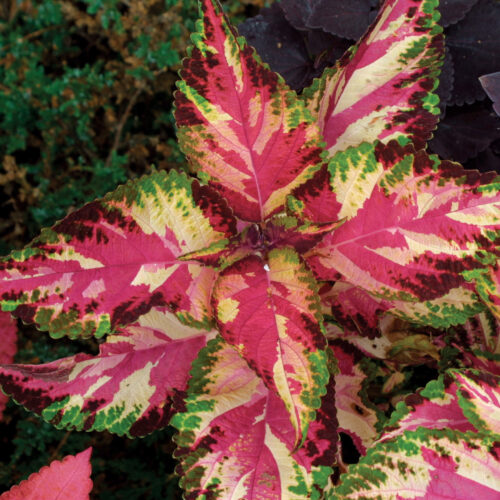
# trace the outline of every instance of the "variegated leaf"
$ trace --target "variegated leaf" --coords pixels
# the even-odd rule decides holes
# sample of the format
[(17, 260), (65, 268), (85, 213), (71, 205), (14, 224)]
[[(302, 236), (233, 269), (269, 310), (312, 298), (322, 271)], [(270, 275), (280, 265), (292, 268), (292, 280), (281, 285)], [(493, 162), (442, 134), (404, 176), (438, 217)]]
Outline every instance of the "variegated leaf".
[(498, 500), (500, 493), (500, 444), (492, 442), (476, 434), (449, 430), (438, 431), (421, 428), (413, 432), (408, 432), (392, 441), (380, 443), (370, 449), (358, 464), (350, 466), (348, 472), (340, 477), (341, 484), (327, 498), (331, 500), (370, 499), (397, 500), (402, 499), (437, 499), (470, 500), (471, 498), (485, 500)]
[(469, 431), (476, 432), (475, 428), (464, 415), (459, 403), (459, 396), (455, 382), (448, 373), (446, 377), (440, 375), (439, 379), (430, 381), (424, 389), (406, 397), (404, 401), (399, 402), (379, 441), (386, 441), (401, 435), (406, 431), (413, 431), (421, 427), (429, 429), (449, 429), (464, 432)]
[(334, 460), (337, 437), (332, 379), (315, 420), (311, 423), (303, 448), (295, 449), (296, 430), (291, 425), (288, 413), (281, 399), (266, 388), (262, 381), (233, 348), (219, 338), (210, 342), (194, 363), (185, 411), (174, 416), (171, 423), (181, 431), (175, 439), (178, 446), (176, 454), (182, 461), (177, 472), (184, 476), (181, 483), (187, 494), (186, 498), (207, 498), (256, 500), (307, 499), (319, 499), (331, 473), (331, 466)]
[(485, 311), (469, 319), (463, 326), (467, 336), (468, 342), (468, 347), (471, 349), (477, 349), (490, 352), (494, 354), (500, 354), (500, 320), (488, 311)]
[(315, 81), (304, 93), (308, 107), (319, 122), (330, 155), (366, 141), (371, 142), (377, 139), (385, 142), (400, 138), (413, 141), (417, 148), (422, 148), (437, 123), (439, 111), (437, 106), (439, 99), (432, 91), (436, 88), (444, 53), (442, 29), (438, 24), (438, 0), (386, 0), (373, 24), (359, 42), (344, 55), (335, 68), (325, 71), (321, 79)]
[[(8, 364), (14, 362), (14, 357), (17, 351), (17, 328), (16, 321), (11, 317), (10, 313), (2, 312), (0, 310), (0, 339), (1, 343), (0, 352), (0, 364)], [(1, 418), (6, 404), (9, 398), (0, 391), (0, 420)]]
[[(402, 318), (442, 328), (463, 322), (484, 309), (474, 292), (472, 280), (497, 261), (500, 238), (500, 183), (493, 173), (484, 174), (465, 170), (458, 164), (441, 160), (422, 151), (415, 152), (411, 145), (403, 147), (394, 141), (389, 144), (364, 145), (336, 154), (329, 166), (331, 182), (337, 195), (338, 209), (336, 219), (346, 218), (345, 222), (329, 235), (304, 257), (317, 276), (323, 279), (344, 280), (388, 301), (398, 301), (397, 312)], [(313, 190), (310, 184), (305, 191), (300, 189), (295, 192), (290, 204), (313, 220), (322, 220), (321, 215), (316, 216), (307, 204)]]
[(214, 288), (214, 312), (219, 330), (226, 341), (235, 347), (252, 368), (263, 380), (266, 386), (280, 396), (285, 404), (296, 432), (297, 444), (306, 436), (308, 425), (312, 422), (329, 377), (319, 302), (317, 296), (317, 286), (312, 275), (296, 252), (290, 248), (270, 250), (266, 261), (257, 255), (253, 255), (239, 261), (222, 272)]
[(199, 325), (208, 325), (211, 318), (209, 299), (215, 275), (213, 270), (206, 268), (195, 262), (180, 262), (178, 256), (204, 247), (219, 239), (229, 236), (236, 231), (235, 221), (225, 202), (217, 193), (182, 174), (171, 171), (157, 173), (129, 183), (106, 196), (103, 200), (90, 203), (47, 230), (23, 250), (14, 252), (0, 263), (0, 295), (2, 307), (27, 322), (35, 322), (42, 329), (48, 329), (54, 337), (102, 336), (118, 327), (131, 323), (154, 306), (168, 304), (182, 320)]
[(500, 266), (496, 263), (496, 268), (473, 270), (467, 273), (468, 280), (473, 280), (477, 286), (477, 290), (481, 298), (486, 304), (498, 320), (500, 320)]
[(355, 354), (346, 348), (346, 343), (335, 343), (330, 345), (338, 364), (338, 372), (335, 376), (335, 404), (338, 420), (339, 430), (349, 435), (361, 455), (366, 454), (367, 449), (372, 445), (376, 438), (378, 433), (376, 426), (379, 420), (375, 409), (368, 406), (361, 397), (362, 385), (366, 377), (357, 362)]
[(207, 341), (213, 334), (180, 324), (173, 314), (154, 309), (136, 322), (114, 336), (110, 335), (100, 347), (100, 353), (96, 356), (81, 354), (41, 365), (5, 365), (0, 368), (0, 383), (4, 391), (16, 401), (58, 427), (80, 430), (106, 430), (120, 435), (143, 436), (167, 425), (175, 409), (172, 404), (181, 400), (185, 393), (191, 364)]
[(260, 222), (282, 208), (286, 197), (294, 187), (304, 182), (321, 163), (320, 133), (317, 126), (304, 105), (277, 74), (264, 64), (243, 38), (238, 38), (224, 16), (218, 0), (202, 0), (201, 4), (204, 16), (199, 32), (193, 35), (194, 46), (185, 60), (175, 98), (178, 135), (181, 147), (188, 156), (192, 166), (202, 180), (217, 188), (229, 201), (238, 217), (248, 221)]
[(31, 474), (29, 478), (14, 486), (8, 491), (0, 495), (0, 500), (63, 500), (67, 499), (76, 500), (88, 500), (93, 484), (90, 477), (91, 473), (91, 468), (90, 459), (92, 448), (88, 449), (74, 456), (68, 455), (62, 461), (56, 460), (52, 461), (49, 465), (44, 467), (38, 472)]
[(321, 295), (322, 304), (328, 310), (328, 314), (333, 316), (336, 322), (338, 323), (351, 335), (366, 337), (370, 339), (381, 336), (379, 327), (380, 319), (390, 307), (390, 303), (381, 299), (375, 298), (363, 289), (342, 281), (336, 281), (328, 292)]
[(436, 380), (429, 382), (425, 388), (416, 394), (408, 396), (404, 402), (400, 402), (380, 440), (386, 441), (400, 435), (409, 430), (413, 431), (421, 427), (432, 429), (450, 429), (463, 432), (468, 431), (476, 431), (488, 433), (500, 440), (500, 376), (484, 373), (474, 370), (450, 370)]
[(490, 433), (500, 439), (500, 376), (473, 370), (464, 371), (452, 370), (451, 374), (457, 386), (457, 393), (459, 404), (465, 416), (474, 426), (479, 431)]
[[(500, 377), (500, 354), (496, 354), (486, 351), (476, 350), (472, 351), (464, 350), (461, 355), (463, 361), (464, 367), (476, 370), (493, 375), (494, 376)], [(460, 353), (460, 343), (458, 342), (452, 344)]]

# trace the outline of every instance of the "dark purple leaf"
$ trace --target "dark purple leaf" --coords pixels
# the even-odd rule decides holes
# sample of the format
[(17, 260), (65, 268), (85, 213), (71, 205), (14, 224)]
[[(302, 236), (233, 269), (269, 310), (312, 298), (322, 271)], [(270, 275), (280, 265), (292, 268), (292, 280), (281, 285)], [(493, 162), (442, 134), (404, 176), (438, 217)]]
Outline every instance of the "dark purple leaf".
[(322, 3), (322, 0), (281, 0), (280, 5), (283, 10), (288, 21), (298, 30), (307, 30), (311, 27), (307, 25), (310, 17), (317, 4)]
[(313, 64), (307, 51), (302, 34), (297, 31), (286, 19), (278, 4), (273, 4), (270, 8), (262, 9), (260, 14), (247, 20), (238, 26), (238, 30), (257, 51), (263, 61), (269, 64), (272, 70), (281, 74), (289, 86), (295, 89), (301, 88), (314, 77), (311, 76)]
[(446, 49), (445, 58), (441, 69), (441, 73), (439, 79), (439, 85), (436, 92), (440, 99), (440, 106), (442, 111), (445, 109), (448, 102), (451, 98), (452, 94), (454, 78), (454, 71), (453, 60), (451, 55), (449, 49)]
[(462, 162), (475, 157), (482, 151), (486, 150), (494, 140), (500, 137), (500, 119), (496, 117), (489, 111), (479, 105), (477, 106), (447, 107), (445, 118), (441, 120), (440, 124), (429, 144), (430, 150), (444, 158)]
[(493, 0), (479, 0), (477, 4), (468, 14), (463, 21), (447, 29), (446, 43), (453, 57), (455, 72), (454, 90), (450, 104), (456, 104), (471, 103), (484, 97), (484, 92), (479, 82), (478, 78), (482, 75), (497, 71), (500, 66), (500, 3)]
[(349, 40), (334, 36), (321, 30), (311, 30), (307, 32), (306, 43), (309, 53), (315, 56), (315, 66), (317, 69), (318, 76), (320, 76), (325, 66), (334, 66), (336, 62), (352, 44)]
[(488, 96), (493, 102), (493, 108), (500, 117), (500, 71), (498, 72), (484, 75), (479, 78), (481, 84)]
[(315, 28), (319, 28), (329, 33), (345, 38), (356, 40), (365, 32), (370, 22), (371, 0), (343, 0), (339, 1), (323, 0), (282, 0), (281, 5), (287, 17), (294, 26), (299, 29)]
[(469, 169), (476, 169), (483, 172), (495, 171), (500, 174), (500, 138), (491, 144), (489, 148), (479, 154), (477, 157), (470, 160), (463, 165)]
[(314, 77), (320, 76), (325, 67), (333, 65), (350, 46), (350, 42), (319, 30), (308, 30), (300, 33), (289, 22), (278, 4), (273, 4), (270, 8), (262, 9), (260, 15), (247, 20), (238, 27), (240, 34), (246, 37), (249, 44), (255, 47), (263, 60), (270, 65), (272, 70), (281, 74), (289, 86), (295, 90), (300, 91), (311, 82)]
[(476, 4), (478, 0), (440, 0), (438, 9), (441, 13), (441, 17), (440, 24), (444, 27), (454, 24), (463, 19), (472, 7)]

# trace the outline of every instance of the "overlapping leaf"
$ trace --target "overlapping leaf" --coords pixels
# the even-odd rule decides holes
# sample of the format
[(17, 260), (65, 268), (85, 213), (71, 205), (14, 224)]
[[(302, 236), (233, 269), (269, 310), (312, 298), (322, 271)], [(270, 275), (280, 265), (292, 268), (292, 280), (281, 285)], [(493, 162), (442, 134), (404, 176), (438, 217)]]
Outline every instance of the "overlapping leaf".
[(498, 36), (498, 26), (500, 22), (500, 6), (496, 0), (478, 0), (477, 4), (471, 9), (464, 20), (448, 28), (446, 38), (446, 43), (454, 60), (455, 72), (454, 88), (450, 104), (456, 104), (460, 105), (484, 98), (484, 93), (478, 80), (481, 75), (497, 71), (500, 66), (500, 40)]
[(336, 424), (332, 382), (323, 400), (315, 421), (311, 423), (303, 448), (295, 449), (296, 431), (291, 425), (288, 413), (282, 401), (266, 387), (234, 349), (219, 338), (210, 342), (194, 364), (185, 411), (174, 416), (172, 422), (181, 432), (176, 438), (178, 446), (176, 456), (183, 460), (177, 471), (183, 475), (182, 484), (187, 492), (187, 498), (244, 498), (248, 500), (267, 499), (271, 500), (312, 498), (319, 499), (330, 475), (336, 448)]
[(49, 465), (42, 468), (39, 472), (31, 474), (28, 479), (15, 486), (0, 496), (0, 500), (55, 500), (57, 499), (88, 500), (93, 484), (90, 478), (91, 470), (90, 458), (92, 449), (88, 449), (74, 456), (68, 455), (62, 461), (54, 460)]
[(320, 136), (317, 126), (303, 104), (276, 73), (263, 64), (253, 49), (246, 44), (243, 38), (237, 38), (224, 16), (217, 0), (202, 0), (202, 7), (204, 15), (200, 33), (193, 35), (194, 46), (184, 64), (176, 97), (176, 119), (179, 130), (178, 135), (181, 147), (190, 158), (191, 165), (201, 179), (216, 187), (227, 199), (239, 217), (249, 221), (261, 221), (282, 208), (286, 197), (293, 188), (308, 178), (321, 162)]
[(0, 263), (0, 295), (2, 306), (27, 322), (36, 322), (41, 329), (48, 329), (53, 336), (101, 336), (116, 328), (130, 323), (154, 306), (168, 304), (184, 321), (207, 325), (210, 319), (209, 299), (215, 272), (194, 262), (183, 262), (176, 260), (179, 255), (202, 248), (235, 232), (235, 222), (224, 201), (210, 188), (203, 186), (181, 174), (172, 171), (168, 174), (160, 172), (122, 186), (102, 200), (93, 202), (68, 216), (50, 230), (46, 230), (24, 250), (14, 252)]
[(327, 498), (337, 500), (381, 498), (385, 500), (396, 500), (402, 498), (452, 498), (458, 500), (469, 500), (474, 497), (483, 500), (496, 500), (500, 493), (500, 445), (475, 434), (448, 430), (439, 431), (422, 428), (413, 432), (408, 432), (392, 441), (381, 443), (371, 448), (359, 464), (350, 466), (349, 471), (341, 477), (341, 485)]
[(315, 81), (304, 93), (308, 107), (317, 119), (331, 155), (350, 146), (355, 146), (364, 141), (382, 140), (387, 143), (390, 139), (409, 138), (419, 148), (424, 146), (437, 122), (438, 98), (431, 92), (436, 86), (444, 51), (442, 29), (437, 23), (437, 0), (404, 1), (386, 0), (376, 19), (366, 34), (361, 39), (340, 61), (334, 69), (325, 71), (321, 79)]
[(347, 336), (357, 336), (372, 338), (380, 337), (379, 323), (382, 316), (390, 307), (389, 303), (381, 299), (374, 298), (363, 289), (342, 281), (337, 281), (329, 290), (321, 294), (322, 305), (327, 308), (328, 314), (332, 315), (337, 323), (341, 325)]
[(297, 29), (320, 28), (327, 32), (343, 37), (356, 40), (365, 32), (370, 20), (370, 13), (373, 1), (371, 0), (353, 0), (335, 3), (328, 0), (282, 0), (283, 9), (287, 17)]
[(466, 346), (471, 350), (476, 350), (485, 351), (500, 355), (500, 320), (493, 315), (488, 310), (469, 319), (463, 326), (467, 336), (467, 342)]
[[(15, 354), (17, 351), (17, 326), (15, 320), (11, 317), (10, 313), (0, 312), (0, 337), (1, 341), (0, 346), (0, 364), (8, 364), (13, 362)], [(2, 416), (3, 411), (8, 400), (8, 397), (2, 393), (0, 393), (0, 419)]]
[[(476, 386), (477, 374), (462, 374), (455, 371), (451, 371), (437, 379), (429, 382), (425, 388), (417, 393), (407, 396), (404, 402), (398, 403), (396, 410), (392, 416), (387, 428), (381, 437), (381, 441), (386, 441), (401, 435), (406, 431), (413, 431), (421, 427), (432, 429), (449, 429), (464, 432), (482, 430), (486, 425), (475, 426), (464, 412), (464, 407), (473, 406), (480, 402), (479, 410), (483, 416), (483, 407), (493, 414), (485, 417), (490, 423), (495, 423), (495, 413), (498, 413), (498, 387), (496, 397), (494, 394), (495, 390), (491, 385), (496, 379), (490, 376), (482, 383), (483, 394), (489, 394), (483, 402), (477, 397), (471, 399), (470, 405), (465, 401), (470, 392), (462, 393), (463, 387)], [(473, 410), (467, 410), (470, 415), (474, 415)], [(473, 420), (479, 421), (476, 416)]]
[(478, 292), (482, 300), (489, 306), (490, 310), (495, 316), (498, 319), (500, 319), (500, 268), (497, 264), (497, 268), (482, 269), (469, 271), (467, 275), (470, 280), (474, 280)]
[(489, 148), (493, 141), (499, 137), (500, 119), (492, 114), (490, 109), (463, 106), (454, 108), (448, 108), (446, 116), (440, 120), (440, 125), (433, 138), (429, 143), (429, 147), (433, 153), (439, 154), (442, 158), (451, 159), (462, 163), (477, 156), (481, 152)]
[[(337, 153), (329, 165), (329, 178), (322, 172), (295, 192), (290, 204), (294, 211), (314, 220), (347, 218), (343, 224), (304, 257), (320, 279), (343, 280), (390, 301), (408, 302), (409, 308), (397, 311), (401, 317), (440, 327), (463, 322), (470, 316), (481, 312), (482, 306), (473, 292), (471, 281), (484, 275), (497, 259), (497, 246), (500, 240), (500, 184), (493, 173), (487, 174), (464, 170), (460, 165), (440, 160), (421, 151), (417, 152), (409, 145), (404, 147), (392, 142), (385, 146), (381, 144), (374, 146), (366, 144)], [(333, 203), (318, 205), (315, 200), (317, 194), (326, 192), (325, 181), (334, 192)]]
[(270, 250), (266, 261), (257, 255), (253, 255), (239, 261), (222, 272), (214, 289), (214, 312), (220, 332), (226, 341), (235, 347), (242, 356), (262, 379), (267, 387), (278, 394), (284, 402), (296, 432), (297, 445), (306, 434), (308, 425), (312, 422), (329, 378), (317, 289), (314, 279), (297, 253), (290, 248)]
[(339, 430), (349, 435), (360, 454), (364, 455), (369, 447), (374, 443), (378, 433), (376, 427), (378, 417), (375, 410), (367, 406), (361, 397), (362, 383), (367, 378), (360, 368), (354, 354), (348, 351), (343, 343), (334, 343), (331, 347), (337, 361), (339, 372), (335, 376), (335, 401)]
[(463, 19), (470, 10), (477, 2), (477, 0), (440, 0), (439, 5), (439, 9), (441, 16), (440, 20), (440, 24), (445, 27), (449, 26), (450, 24), (454, 24)]
[(263, 61), (269, 64), (272, 70), (282, 75), (288, 85), (297, 92), (310, 84), (313, 78), (321, 76), (325, 67), (334, 65), (351, 44), (348, 40), (329, 34), (322, 30), (316, 30), (298, 31), (286, 18), (283, 9), (283, 2), (272, 4), (270, 8), (262, 9), (258, 16), (247, 19), (238, 26), (239, 33), (245, 37), (249, 44), (256, 48), (259, 55)]
[(138, 323), (129, 326), (115, 335), (108, 336), (105, 343), (101, 344), (99, 356), (81, 354), (40, 365), (4, 365), (0, 370), (0, 383), (4, 391), (13, 397), (16, 401), (58, 427), (80, 430), (107, 430), (120, 435), (143, 436), (167, 425), (175, 409), (172, 405), (182, 399), (185, 393), (191, 364), (212, 334), (182, 325), (173, 314), (155, 309), (140, 318)]

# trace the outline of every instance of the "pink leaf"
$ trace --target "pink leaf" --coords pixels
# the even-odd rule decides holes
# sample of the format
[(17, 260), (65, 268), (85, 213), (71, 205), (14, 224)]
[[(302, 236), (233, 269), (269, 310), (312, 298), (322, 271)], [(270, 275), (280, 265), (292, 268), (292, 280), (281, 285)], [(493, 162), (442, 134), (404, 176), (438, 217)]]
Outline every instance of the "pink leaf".
[(448, 430), (440, 431), (421, 428), (416, 431), (406, 433), (391, 441), (380, 443), (371, 448), (358, 464), (349, 467), (348, 472), (340, 477), (341, 484), (327, 499), (340, 499), (379, 498), (399, 500), (404, 498), (421, 499), (442, 499), (465, 500), (475, 499), (488, 500), (498, 500), (500, 493), (500, 444), (480, 435)]
[(88, 500), (92, 487), (90, 458), (92, 449), (90, 448), (74, 456), (67, 456), (61, 461), (55, 460), (48, 466), (42, 467), (39, 472), (31, 474), (30, 477), (0, 496), (0, 500), (62, 500), (66, 499), (77, 500)]
[(364, 337), (372, 338), (379, 337), (381, 333), (379, 327), (380, 320), (383, 315), (390, 307), (390, 303), (372, 296), (363, 289), (342, 281), (337, 281), (328, 292), (328, 295), (324, 294), (322, 296), (323, 305), (327, 307), (328, 313), (334, 316), (336, 322), (340, 324), (345, 330)]
[(181, 431), (176, 438), (178, 447), (176, 456), (183, 460), (177, 471), (184, 476), (181, 481), (187, 492), (187, 498), (209, 497), (278, 500), (285, 498), (319, 498), (319, 494), (326, 485), (335, 456), (336, 434), (336, 425), (332, 382), (328, 387), (315, 421), (311, 423), (303, 446), (297, 450), (295, 446), (296, 434), (284, 404), (274, 393), (270, 392), (234, 349), (218, 338), (210, 342), (195, 363), (185, 411), (174, 416), (171, 423)]
[(165, 313), (154, 309), (118, 334), (108, 336), (105, 343), (101, 344), (99, 356), (80, 354), (41, 365), (5, 365), (0, 368), (0, 382), (5, 392), (12, 396), (16, 401), (58, 427), (81, 430), (107, 430), (120, 435), (143, 436), (167, 425), (175, 409), (174, 404), (180, 402), (186, 390), (191, 363), (212, 334), (181, 325), (173, 314)]
[(290, 248), (270, 250), (267, 261), (255, 255), (245, 258), (222, 272), (214, 289), (214, 308), (220, 333), (228, 343), (235, 346), (242, 356), (262, 379), (267, 387), (278, 394), (283, 400), (297, 434), (297, 443), (300, 442), (312, 420), (329, 377), (325, 351), (325, 340), (323, 334), (315, 281), (296, 252)]
[[(329, 164), (331, 184), (335, 186), (338, 201), (336, 219), (346, 219), (342, 225), (327, 236), (304, 257), (318, 278), (344, 281), (361, 288), (378, 297), (398, 304), (398, 313), (402, 318), (441, 327), (460, 323), (483, 309), (469, 281), (479, 280), (496, 259), (496, 246), (500, 241), (500, 227), (499, 223), (500, 197), (498, 183), (494, 173), (484, 174), (465, 170), (458, 164), (440, 160), (421, 151), (417, 152), (410, 146), (403, 147), (392, 141), (388, 146), (365, 144), (337, 154)], [(299, 189), (292, 204), (298, 209), (308, 210), (309, 195), (303, 196)], [(310, 211), (313, 220), (323, 220), (320, 213), (317, 217)]]
[(381, 437), (380, 441), (386, 441), (401, 435), (406, 431), (414, 431), (421, 427), (429, 429), (450, 429), (463, 432), (468, 431), (475, 431), (474, 427), (464, 415), (459, 403), (456, 383), (446, 376), (447, 387), (445, 387), (443, 378), (429, 382), (426, 388), (406, 397), (404, 402), (399, 403), (387, 427)]
[(3, 260), (0, 267), (0, 296), (4, 308), (27, 322), (35, 322), (42, 329), (47, 329), (56, 337), (101, 336), (118, 327), (131, 323), (154, 306), (169, 305), (183, 321), (208, 326), (210, 322), (209, 298), (215, 275), (213, 270), (201, 266), (195, 262), (182, 262), (176, 259), (182, 254), (202, 248), (219, 239), (232, 235), (236, 229), (235, 221), (225, 202), (211, 189), (173, 170), (168, 173), (159, 172), (121, 187), (100, 201), (92, 202), (68, 216), (49, 230), (44, 230), (41, 236), (24, 250), (14, 252)]
[(437, 123), (439, 112), (437, 105), (440, 99), (430, 92), (436, 87), (444, 53), (442, 29), (438, 24), (437, 2), (426, 0), (386, 0), (373, 24), (357, 44), (347, 52), (332, 70), (328, 70), (304, 92), (309, 108), (317, 119), (331, 155), (350, 146), (356, 146), (365, 141), (371, 142), (377, 139), (387, 142), (392, 139), (402, 138), (412, 140), (417, 148), (422, 148)]
[(492, 268), (485, 270), (479, 270), (473, 273), (470, 273), (470, 278), (475, 280), (477, 285), (477, 290), (481, 298), (488, 306), (497, 319), (500, 320), (500, 266), (496, 265), (496, 269)]
[(467, 347), (472, 350), (486, 351), (495, 354), (500, 354), (500, 320), (488, 311), (485, 311), (469, 319), (463, 326), (464, 331), (468, 342)]
[(338, 363), (339, 373), (335, 375), (335, 403), (339, 427), (339, 431), (346, 433), (351, 437), (360, 454), (364, 455), (369, 447), (374, 443), (378, 433), (376, 427), (378, 417), (375, 410), (367, 406), (361, 397), (362, 384), (366, 377), (356, 361), (354, 354), (340, 343), (330, 346)]
[(201, 4), (204, 14), (201, 32), (193, 35), (194, 46), (184, 64), (176, 97), (176, 116), (180, 144), (200, 178), (216, 188), (229, 201), (237, 216), (248, 221), (261, 221), (283, 208), (286, 197), (294, 187), (305, 181), (321, 162), (320, 134), (317, 126), (303, 104), (278, 75), (264, 65), (251, 47), (246, 44), (243, 38), (238, 38), (224, 16), (218, 0), (203, 0)]
[(420, 427), (431, 429), (449, 429), (463, 432), (470, 431), (486, 432), (491, 436), (497, 435), (500, 439), (500, 376), (480, 372), (473, 370), (449, 370), (437, 380), (429, 382), (425, 388), (417, 393), (406, 397), (404, 403), (399, 403), (386, 429), (382, 435), (379, 441), (387, 441), (408, 431), (416, 430)]

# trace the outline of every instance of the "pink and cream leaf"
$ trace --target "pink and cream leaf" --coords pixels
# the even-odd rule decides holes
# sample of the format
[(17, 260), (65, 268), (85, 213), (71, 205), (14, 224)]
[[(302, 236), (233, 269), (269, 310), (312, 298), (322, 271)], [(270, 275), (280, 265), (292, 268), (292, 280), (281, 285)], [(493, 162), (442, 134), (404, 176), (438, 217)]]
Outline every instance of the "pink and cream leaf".
[(403, 402), (399, 402), (379, 441), (387, 441), (402, 435), (407, 431), (414, 431), (421, 427), (428, 429), (449, 429), (462, 432), (476, 432), (475, 428), (464, 415), (459, 403), (459, 397), (457, 393), (457, 385), (447, 374), (429, 382), (425, 388), (407, 396)]
[(87, 337), (93, 335), (98, 337), (132, 322), (155, 306), (168, 305), (186, 323), (209, 326), (211, 318), (209, 300), (215, 276), (214, 271), (195, 262), (181, 262), (176, 257), (206, 246), (217, 240), (232, 235), (236, 230), (236, 223), (226, 203), (217, 193), (182, 174), (172, 171), (156, 173), (120, 187), (100, 201), (92, 202), (68, 216), (52, 228), (46, 230), (24, 250), (14, 252), (0, 263), (0, 296), (2, 307), (27, 322), (34, 322), (42, 329), (48, 329), (53, 336)]
[(248, 500), (267, 499), (271, 500), (290, 499), (320, 499), (328, 481), (335, 455), (336, 427), (333, 386), (331, 381), (315, 421), (311, 423), (303, 447), (296, 449), (296, 432), (291, 424), (288, 412), (282, 400), (266, 388), (262, 381), (233, 348), (218, 337), (207, 345), (194, 364), (185, 410), (173, 416), (172, 423), (179, 431), (176, 441), (178, 446), (176, 456), (182, 460), (177, 472), (183, 476), (181, 483), (187, 494), (187, 498), (244, 498)]
[(321, 163), (321, 141), (318, 127), (295, 93), (287, 87), (282, 78), (268, 68), (244, 39), (237, 36), (225, 17), (217, 0), (203, 0), (201, 4), (204, 16), (201, 31), (192, 36), (194, 45), (184, 63), (175, 99), (179, 143), (189, 158), (193, 169), (203, 181), (216, 188), (228, 200), (237, 216), (247, 221), (260, 222), (283, 208), (286, 197), (294, 187), (304, 182)]
[(182, 400), (185, 393), (191, 364), (212, 333), (182, 325), (173, 314), (160, 311), (155, 309), (118, 333), (107, 337), (97, 356), (81, 354), (40, 365), (3, 365), (0, 369), (0, 383), (4, 391), (17, 402), (60, 428), (83, 430), (106, 430), (120, 435), (143, 436), (166, 426), (175, 410), (175, 404)]
[(411, 140), (419, 150), (424, 147), (438, 121), (439, 110), (438, 106), (439, 98), (431, 92), (436, 88), (444, 53), (442, 29), (437, 22), (439, 17), (437, 0), (386, 0), (373, 24), (359, 42), (344, 55), (334, 68), (328, 70), (304, 92), (308, 107), (317, 119), (326, 142), (326, 146), (331, 156), (337, 151), (342, 151), (351, 146), (356, 146), (365, 141), (371, 142), (378, 139), (386, 143), (392, 139)]
[[(474, 292), (473, 280), (488, 271), (496, 261), (500, 239), (500, 184), (495, 173), (481, 174), (476, 171), (464, 170), (460, 165), (427, 155), (423, 150), (416, 152), (410, 144), (404, 147), (393, 141), (389, 144), (364, 145), (337, 154), (329, 165), (332, 184), (336, 186), (340, 208), (336, 218), (346, 218), (345, 222), (305, 255), (305, 259), (317, 277), (323, 280), (342, 280), (364, 289), (375, 296), (399, 304), (395, 310), (402, 318), (437, 327), (445, 327), (464, 322), (469, 318), (485, 309)], [(340, 162), (339, 157), (348, 157), (348, 162)], [(294, 195), (300, 198), (300, 189)]]
[(463, 326), (467, 336), (468, 343), (468, 347), (473, 350), (477, 350), (486, 351), (491, 353), (500, 355), (500, 320), (489, 311), (485, 311), (469, 319)]
[(422, 499), (451, 498), (455, 500), (469, 500), (473, 498), (484, 500), (497, 500), (500, 493), (500, 444), (475, 433), (446, 430), (432, 430), (421, 428), (416, 431), (408, 432), (390, 441), (379, 443), (371, 448), (358, 464), (350, 466), (348, 472), (340, 477), (341, 484), (330, 494), (326, 496), (328, 500), (371, 499), (379, 498), (396, 500), (401, 498)]
[(470, 271), (466, 274), (468, 279), (476, 283), (477, 290), (481, 298), (498, 320), (500, 320), (500, 267), (497, 263), (496, 268), (473, 270)]
[(269, 389), (279, 395), (285, 404), (296, 432), (297, 445), (303, 439), (318, 407), (329, 378), (325, 341), (316, 284), (312, 275), (296, 252), (291, 247), (270, 250), (266, 259), (253, 255), (239, 261), (222, 272), (215, 286), (213, 302), (218, 328), (224, 339), (236, 349)]
[(0, 495), (0, 500), (54, 500), (58, 499), (85, 500), (89, 500), (93, 484), (90, 477), (91, 473), (90, 455), (93, 449), (89, 448), (88, 449), (74, 456), (68, 455), (62, 461), (56, 460), (52, 461), (49, 465), (44, 467), (38, 472), (31, 474), (29, 478), (14, 486), (8, 491)]
[(474, 426), (479, 431), (487, 433), (492, 436), (496, 435), (500, 440), (500, 375), (494, 375), (490, 373), (473, 370), (461, 371), (452, 369), (451, 373), (457, 387), (458, 402), (465, 416)]
[(366, 374), (361, 369), (354, 353), (349, 351), (345, 343), (333, 343), (331, 347), (338, 366), (338, 371), (335, 375), (335, 401), (339, 430), (349, 435), (361, 455), (366, 454), (367, 449), (372, 445), (378, 435), (377, 426), (379, 418), (375, 409), (368, 406), (361, 397), (362, 385), (366, 378)]
[(379, 441), (386, 441), (401, 435), (406, 431), (413, 431), (421, 427), (432, 429), (449, 429), (464, 432), (482, 432), (500, 439), (500, 377), (486, 372), (480, 372), (476, 370), (458, 370), (454, 369), (448, 371), (437, 379), (429, 382), (424, 389), (406, 397), (404, 402), (399, 403)]

